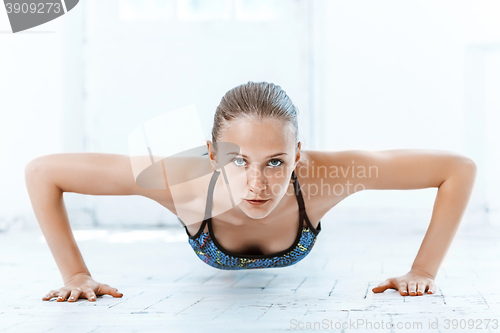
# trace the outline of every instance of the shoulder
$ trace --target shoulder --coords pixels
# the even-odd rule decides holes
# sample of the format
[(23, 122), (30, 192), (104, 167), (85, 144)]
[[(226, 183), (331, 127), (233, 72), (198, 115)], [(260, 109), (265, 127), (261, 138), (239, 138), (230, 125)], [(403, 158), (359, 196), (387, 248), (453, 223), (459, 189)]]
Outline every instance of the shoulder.
[(348, 171), (354, 166), (366, 163), (371, 155), (369, 151), (354, 150), (346, 151), (322, 151), (306, 150), (301, 152), (301, 157), (298, 163), (296, 172), (299, 179), (304, 179), (304, 182), (310, 183), (323, 182), (327, 182), (331, 184), (335, 184), (337, 180), (350, 177)]
[(380, 158), (376, 152), (361, 150), (329, 151), (305, 150), (301, 152), (301, 156), (296, 169), (296, 173), (303, 192), (309, 199), (311, 206), (315, 203), (325, 206), (332, 207), (341, 201), (354, 193), (365, 189), (364, 183), (367, 178), (371, 177), (373, 173), (378, 171), (372, 167), (376, 165)]
[[(204, 177), (212, 173), (210, 162), (208, 156), (192, 157), (160, 158), (155, 158), (155, 163), (151, 164), (150, 159), (148, 163), (149, 156), (144, 158), (142, 170), (136, 175), (136, 182), (138, 186), (138, 190), (134, 194), (150, 198), (168, 209), (173, 213), (177, 215), (176, 206), (187, 201), (192, 202), (196, 201), (197, 196), (204, 196), (207, 194), (203, 186), (200, 191), (195, 191), (202, 185), (207, 185)], [(176, 204), (174, 206), (174, 199)]]
[[(346, 151), (324, 151), (302, 150), (299, 161), (296, 168), (296, 174), (308, 213), (311, 219), (318, 220), (329, 210), (345, 198), (350, 194), (344, 188), (344, 180), (341, 174), (337, 171), (350, 165), (351, 159), (356, 155), (344, 152)], [(318, 215), (315, 219), (312, 215)]]
[(360, 160), (363, 154), (359, 151), (326, 151), (302, 150), (300, 154), (300, 158), (295, 170), (308, 216), (313, 226), (317, 225), (326, 213), (352, 193), (352, 186), (348, 185), (349, 189), (345, 187), (349, 180), (345, 170), (350, 171), (352, 167), (352, 160)]
[(375, 152), (364, 150), (354, 150), (332, 151), (303, 150), (305, 151), (301, 151), (301, 159), (299, 162), (302, 166), (311, 168), (313, 166), (317, 168), (324, 167), (328, 168), (333, 167), (349, 166), (353, 164), (362, 164), (370, 159), (373, 159)]

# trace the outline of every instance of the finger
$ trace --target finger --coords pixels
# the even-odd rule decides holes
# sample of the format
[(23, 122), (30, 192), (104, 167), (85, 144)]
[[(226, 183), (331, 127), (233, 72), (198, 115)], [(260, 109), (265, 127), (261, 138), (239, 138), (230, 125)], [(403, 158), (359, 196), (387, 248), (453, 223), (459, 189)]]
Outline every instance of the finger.
[(80, 295), (82, 294), (82, 290), (80, 288), (76, 288), (71, 291), (71, 294), (68, 300), (68, 302), (75, 302), (78, 298), (79, 300)]
[(96, 296), (93, 290), (89, 288), (90, 289), (86, 289), (84, 293), (85, 293), (85, 295), (89, 301), (96, 301)]
[(417, 282), (417, 288), (416, 292), (418, 296), (419, 296), (423, 295), (426, 289), (427, 285), (424, 281), (421, 281)]
[(408, 292), (410, 295), (411, 296), (415, 296), (417, 295), (416, 290), (416, 282), (412, 281), (408, 284)]
[(406, 282), (400, 282), (399, 287), (399, 291), (402, 296), (406, 296), (408, 295), (407, 284)]
[(391, 284), (390, 280), (387, 280), (372, 289), (373, 292), (375, 293), (379, 293), (383, 292), (388, 289), (391, 288), (392, 282)]
[(66, 299), (70, 293), (70, 291), (68, 290), (61, 290), (59, 293), (59, 295), (57, 299), (58, 302), (62, 302), (66, 300)]
[(436, 293), (435, 292), (437, 288), (435, 283), (433, 282), (435, 281), (431, 281), (429, 284), (429, 285), (427, 293), (430, 294)]
[(123, 295), (122, 293), (118, 291), (118, 289), (112, 287), (106, 284), (100, 284), (97, 293), (101, 295), (106, 294), (108, 294), (114, 297), (122, 297)]
[(43, 300), (49, 300), (53, 297), (57, 295), (57, 291), (56, 290), (52, 290), (41, 299)]

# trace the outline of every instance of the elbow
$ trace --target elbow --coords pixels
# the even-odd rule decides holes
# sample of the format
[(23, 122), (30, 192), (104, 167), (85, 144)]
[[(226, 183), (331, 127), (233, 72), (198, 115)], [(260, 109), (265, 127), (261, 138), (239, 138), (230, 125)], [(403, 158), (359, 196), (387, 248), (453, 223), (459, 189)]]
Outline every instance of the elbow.
[(477, 168), (476, 164), (471, 158), (464, 156), (454, 156), (448, 170), (447, 174), (441, 183), (438, 188), (442, 186), (447, 180), (452, 179), (459, 179), (460, 182), (469, 182), (471, 179), (473, 184), (476, 178)]
[(470, 158), (466, 157), (462, 157), (461, 159), (460, 157), (460, 161), (458, 169), (459, 169), (459, 173), (467, 177), (471, 177), (474, 181), (475, 180), (477, 172), (477, 167), (475, 162)]
[(32, 160), (25, 165), (24, 173), (26, 185), (28, 185), (35, 179), (42, 169), (44, 163), (41, 157), (39, 157)]
[(464, 168), (470, 172), (471, 172), (474, 174), (476, 174), (477, 170), (477, 167), (475, 162), (471, 159), (467, 157), (464, 157), (463, 160)]

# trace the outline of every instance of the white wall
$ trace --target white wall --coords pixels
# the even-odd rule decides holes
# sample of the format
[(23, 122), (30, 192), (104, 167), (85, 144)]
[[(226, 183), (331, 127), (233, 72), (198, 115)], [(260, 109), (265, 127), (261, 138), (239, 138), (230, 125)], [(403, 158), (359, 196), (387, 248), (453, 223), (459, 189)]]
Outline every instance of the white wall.
[[(264, 81), (275, 82), (283, 87), (303, 113), (300, 118), (307, 120), (308, 87), (307, 82), (306, 16), (305, 1), (288, 2), (288, 6), (277, 6), (284, 13), (283, 17), (268, 21), (243, 22), (228, 14), (227, 19), (195, 20), (174, 16), (167, 20), (156, 20), (146, 15), (131, 20), (122, 14), (131, 4), (134, 12), (145, 8), (134, 5), (139, 2), (116, 1), (86, 1), (86, 16), (91, 19), (86, 21), (85, 40), (85, 78), (86, 104), (89, 144), (88, 150), (92, 151), (128, 154), (128, 135), (140, 124), (163, 113), (194, 103), (200, 115), (206, 139), (210, 139), (214, 111), (226, 91), (248, 81)], [(146, 222), (164, 218), (165, 223), (178, 223), (174, 216), (159, 205), (145, 207), (145, 198), (108, 198), (97, 198), (94, 206), (99, 220), (105, 224)], [(111, 202), (122, 209), (109, 210)], [(179, 6), (185, 2), (169, 2)]]
[(35, 31), (27, 31), (12, 35), (6, 13), (1, 5), (0, 14), (0, 178), (0, 230), (6, 229), (13, 224), (19, 227), (29, 223), (31, 208), (24, 181), (24, 167), (26, 163), (37, 156), (60, 152), (63, 147), (62, 125), (63, 107), (63, 89), (62, 52), (63, 46), (61, 28), (63, 21), (69, 19), (68, 15), (47, 23)]
[[(53, 36), (57, 36), (57, 46), (46, 51), (58, 59), (48, 63), (45, 68), (56, 68), (57, 78), (40, 71), (22, 72), (27, 76), (35, 76), (40, 80), (50, 80), (59, 86), (50, 90), (58, 104), (53, 103), (49, 119), (57, 119), (58, 123), (50, 125), (58, 131), (55, 140), (58, 145), (44, 150), (32, 150), (16, 168), (19, 178), (9, 184), (18, 186), (19, 192), (12, 199), (23, 203), (22, 211), (29, 221), (34, 221), (22, 181), (23, 165), (36, 156), (59, 152), (97, 152), (128, 154), (128, 137), (132, 130), (144, 122), (161, 114), (186, 105), (195, 104), (201, 116), (206, 138), (210, 138), (213, 113), (224, 93), (235, 86), (250, 81), (270, 81), (281, 85), (288, 93), (301, 111), (300, 119), (305, 125), (301, 133), (302, 140), (308, 142), (308, 87), (307, 6), (305, 1), (255, 1), (246, 3), (260, 10), (253, 17), (242, 10), (243, 1), (212, 1), (213, 5), (232, 4), (228, 17), (208, 20), (194, 19), (186, 9), (189, 1), (168, 1), (162, 2), (117, 0), (104, 2), (88, 0), (83, 1), (64, 17), (32, 30), (54, 30)], [(129, 224), (145, 226), (179, 222), (165, 208), (143, 197), (93, 196), (65, 193), (65, 199), (71, 223), (75, 225), (118, 225)], [(158, 20), (158, 10), (170, 6), (181, 14)], [(13, 59), (25, 51), (19, 47), (9, 49)], [(47, 85), (38, 85), (36, 89), (42, 94), (51, 88)], [(14, 106), (16, 102), (12, 99), (3, 101), (3, 108)], [(17, 74), (13, 72), (1, 79), (5, 84)], [(0, 216), (5, 216), (10, 208), (0, 209)], [(46, 141), (38, 140), (37, 144), (47, 148)], [(8, 87), (20, 94), (20, 87)], [(264, 13), (265, 6), (272, 8)], [(29, 138), (39, 135), (39, 131)], [(25, 125), (21, 119), (18, 124)]]
[[(500, 219), (500, 150), (499, 146), (500, 138), (500, 132), (498, 128), (500, 121), (500, 42), (495, 45), (479, 45), (477, 52), (482, 58), (482, 68), (483, 84), (477, 84), (482, 89), (482, 93), (479, 97), (482, 108), (473, 110), (480, 115), (473, 117), (480, 121), (468, 123), (467, 133), (469, 138), (469, 149), (471, 153), (477, 155), (477, 159), (482, 170), (478, 191), (484, 191), (480, 194), (478, 202), (485, 204), (485, 208), (488, 213), (488, 221), (493, 224), (499, 223)], [(478, 146), (483, 147), (483, 149), (478, 149)]]
[[(473, 152), (486, 142), (476, 141), (472, 144), (475, 149), (466, 149), (467, 140), (485, 130), (479, 126), (466, 135), (466, 119), (477, 117), (479, 104), (466, 108), (464, 102), (467, 92), (464, 80), (466, 47), (474, 43), (490, 44), (500, 42), (500, 3), (496, 1), (358, 1), (326, 1), (325, 20), (325, 73), (324, 126), (318, 131), (324, 134), (322, 149), (342, 150), (351, 149), (383, 150), (409, 148), (446, 150), (457, 152), (478, 159)], [(368, 191), (359, 193), (349, 198), (338, 207), (365, 208), (369, 211), (382, 210), (393, 211), (402, 216), (409, 209), (430, 218), (437, 189), (406, 191)], [(482, 218), (480, 210), (485, 206), (475, 192), (468, 210), (479, 214), (468, 218), (471, 223), (473, 219)], [(480, 173), (484, 172), (482, 161), (477, 161)], [(486, 154), (499, 154), (492, 150)]]
[[(253, 2), (281, 6), (279, 21), (249, 22), (237, 21), (235, 7), (215, 21), (191, 21), (185, 12), (179, 17), (173, 14), (184, 1), (165, 1), (161, 10), (156, 9), (153, 1), (117, 0), (109, 1), (85, 0), (63, 17), (22, 33), (11, 34), (5, 12), (0, 8), (0, 168), (0, 229), (17, 221), (16, 225), (35, 224), (24, 182), (24, 164), (37, 156), (54, 153), (88, 151), (127, 154), (127, 134), (142, 123), (169, 110), (195, 103), (200, 111), (206, 137), (210, 132), (213, 113), (223, 93), (235, 86), (248, 81), (266, 80), (282, 85), (301, 111), (301, 128), (305, 149), (359, 149), (378, 150), (408, 148), (440, 149), (458, 152), (473, 157), (480, 167), (477, 186), (469, 207), (467, 221), (471, 223), (497, 223), (481, 215), (487, 205), (491, 211), (498, 211), (495, 171), (499, 156), (495, 145), (498, 104), (497, 89), (498, 52), (484, 50), (500, 43), (499, 3), (495, 1), (356, 1), (318, 0)], [(76, 225), (155, 224), (176, 223), (168, 211), (148, 199), (136, 197), (85, 196), (66, 192), (65, 197), (71, 222)], [(332, 218), (366, 219), (367, 214), (377, 213), (379, 217), (428, 223), (437, 189), (407, 191), (365, 191), (348, 198), (332, 211)], [(210, 2), (224, 5), (225, 1)]]

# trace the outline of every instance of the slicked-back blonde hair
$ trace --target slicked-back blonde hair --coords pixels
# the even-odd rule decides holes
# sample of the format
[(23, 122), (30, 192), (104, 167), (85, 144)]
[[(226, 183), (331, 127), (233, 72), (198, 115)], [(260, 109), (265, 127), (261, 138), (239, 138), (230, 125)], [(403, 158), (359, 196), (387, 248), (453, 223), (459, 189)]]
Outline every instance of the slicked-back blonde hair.
[(284, 90), (278, 85), (266, 82), (255, 82), (249, 81), (230, 90), (223, 96), (215, 112), (212, 133), (212, 141), (216, 149), (218, 140), (222, 131), (229, 122), (235, 119), (242, 118), (247, 118), (257, 120), (261, 120), (268, 117), (285, 121), (292, 125), (295, 131), (295, 136), (296, 146), (298, 143), (298, 121), (297, 123), (298, 110)]

